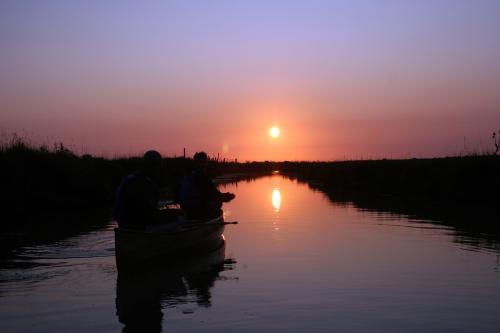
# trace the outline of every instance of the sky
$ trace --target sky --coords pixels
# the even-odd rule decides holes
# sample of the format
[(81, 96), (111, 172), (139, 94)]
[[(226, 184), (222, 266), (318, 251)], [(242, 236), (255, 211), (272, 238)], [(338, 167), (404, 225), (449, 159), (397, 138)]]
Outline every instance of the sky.
[[(448, 156), (492, 149), (491, 133), (500, 129), (500, 0), (419, 0), (280, 1), (274, 0), (234, 1), (145, 1), (1, 0), (0, 5), (0, 130), (4, 137), (10, 133), (17, 133), (37, 143), (63, 142), (78, 153), (90, 153), (109, 157), (139, 154), (149, 149), (156, 149), (166, 156), (181, 155), (184, 147), (189, 155), (201, 149), (222, 158), (244, 160), (327, 160)], [(278, 138), (270, 138), (268, 129), (277, 125), (282, 131)]]

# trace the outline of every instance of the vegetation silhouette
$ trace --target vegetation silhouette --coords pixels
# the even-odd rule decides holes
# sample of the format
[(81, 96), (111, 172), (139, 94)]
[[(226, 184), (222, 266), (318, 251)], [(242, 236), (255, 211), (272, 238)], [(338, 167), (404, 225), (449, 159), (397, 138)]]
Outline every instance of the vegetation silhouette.
[[(408, 214), (440, 221), (466, 229), (480, 229), (490, 233), (498, 233), (500, 225), (496, 222), (500, 207), (500, 156), (492, 152), (487, 154), (455, 157), (424, 159), (345, 161), (331, 162), (251, 162), (241, 163), (231, 160), (210, 159), (208, 169), (211, 176), (226, 175), (219, 181), (228, 182), (255, 177), (278, 170), (284, 175), (309, 183), (313, 187), (323, 191), (335, 202), (353, 202), (361, 208)], [(31, 144), (25, 139), (13, 136), (0, 145), (0, 180), (3, 190), (0, 195), (0, 207), (3, 213), (1, 238), (6, 239), (2, 244), (2, 253), (6, 255), (25, 240), (34, 239), (40, 231), (54, 231), (67, 237), (80, 228), (89, 228), (89, 224), (107, 223), (111, 215), (111, 209), (120, 180), (140, 167), (141, 157), (135, 156), (108, 159), (89, 155), (78, 156), (62, 144), (55, 144), (51, 147)], [(192, 167), (192, 159), (180, 157), (163, 158), (164, 170), (162, 182), (171, 189), (173, 200), (178, 192), (182, 178)], [(493, 137), (497, 150), (500, 145), (497, 134)], [(17, 241), (10, 241), (12, 234), (18, 235)]]
[[(14, 135), (0, 142), (0, 183), (2, 187), (0, 194), (0, 208), (2, 212), (0, 239), (1, 258), (9, 257), (12, 251), (21, 246), (43, 243), (44, 239), (49, 242), (72, 236), (82, 230), (91, 230), (101, 227), (111, 219), (116, 192), (121, 180), (141, 167), (142, 156), (119, 157), (110, 159), (86, 154), (80, 156), (74, 153), (62, 143), (56, 143), (51, 146), (31, 144), (26, 138)], [(224, 160), (212, 159), (208, 163), (208, 172), (213, 176), (224, 174), (233, 174), (226, 181), (245, 178), (252, 173), (264, 173), (276, 168), (271, 162), (240, 163)], [(184, 175), (192, 169), (193, 159), (179, 157), (163, 158), (162, 183), (170, 188), (173, 200)]]
[(500, 251), (500, 225), (497, 220), (500, 213), (500, 156), (485, 155), (447, 158), (399, 160), (328, 162), (286, 162), (281, 165), (281, 173), (289, 177), (308, 184), (313, 189), (323, 192), (333, 203), (351, 203), (361, 210), (390, 213), (398, 215), (404, 215), (421, 220), (427, 220), (454, 228), (455, 241), (475, 247)]
[(494, 132), (492, 133), (492, 137), (494, 144), (495, 149), (494, 153), (497, 155), (500, 150), (500, 130), (497, 131), (499, 132)]

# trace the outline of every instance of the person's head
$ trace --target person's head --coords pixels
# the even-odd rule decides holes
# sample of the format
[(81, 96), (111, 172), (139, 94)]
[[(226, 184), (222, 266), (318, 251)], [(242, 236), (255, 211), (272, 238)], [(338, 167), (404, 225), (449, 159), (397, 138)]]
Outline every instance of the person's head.
[(193, 158), (194, 162), (194, 169), (200, 171), (205, 171), (208, 163), (208, 156), (205, 152), (201, 151), (203, 152), (198, 152), (194, 154)]
[(154, 150), (149, 150), (144, 154), (143, 159), (143, 172), (148, 176), (152, 178), (158, 178), (160, 173), (163, 166), (163, 161), (162, 157), (160, 153)]

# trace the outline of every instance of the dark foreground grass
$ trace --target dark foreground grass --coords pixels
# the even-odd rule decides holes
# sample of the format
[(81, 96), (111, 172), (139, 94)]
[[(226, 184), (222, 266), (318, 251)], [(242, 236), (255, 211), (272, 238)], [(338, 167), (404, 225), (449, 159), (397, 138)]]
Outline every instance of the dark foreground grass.
[[(0, 263), (3, 257), (9, 257), (14, 249), (24, 246), (55, 241), (69, 236), (101, 227), (110, 221), (117, 187), (123, 177), (141, 168), (141, 157), (134, 157), (107, 159), (88, 155), (78, 156), (61, 144), (50, 147), (33, 145), (15, 136), (0, 145), (0, 229)], [(173, 197), (184, 174), (191, 169), (192, 160), (183, 158), (165, 158), (162, 185), (171, 188)], [(274, 167), (271, 163), (239, 163), (220, 161), (210, 161), (209, 168), (214, 177), (223, 173), (261, 173)]]
[[(327, 192), (332, 199), (338, 201), (358, 201), (368, 198), (372, 200), (387, 200), (391, 202), (420, 202), (431, 206), (451, 204), (466, 206), (500, 206), (500, 156), (488, 155), (450, 158), (329, 162), (283, 162), (279, 163), (263, 162), (242, 163), (219, 161), (210, 161), (210, 169), (213, 176), (231, 173), (259, 174), (278, 169), (284, 174), (307, 182), (312, 186)], [(0, 197), (2, 212), (14, 214), (20, 221), (22, 217), (37, 216), (43, 213), (80, 213), (96, 214), (109, 217), (118, 184), (122, 178), (140, 168), (141, 157), (107, 159), (88, 155), (78, 156), (62, 145), (55, 145), (51, 148), (31, 145), (20, 139), (15, 138), (0, 146), (0, 182), (2, 186)], [(191, 168), (192, 160), (183, 158), (165, 158), (163, 184), (175, 189), (183, 175)]]
[[(0, 206), (4, 217), (1, 224), (3, 230), (12, 227), (16, 228), (25, 223), (31, 224), (33, 220), (39, 220), (42, 216), (54, 221), (65, 218), (69, 215), (92, 216), (109, 219), (118, 185), (123, 177), (141, 168), (141, 157), (134, 157), (107, 159), (88, 155), (78, 156), (61, 144), (55, 145), (51, 148), (32, 145), (21, 139), (15, 137), (0, 147), (0, 183), (2, 187), (0, 194)], [(162, 185), (175, 190), (184, 174), (191, 169), (192, 160), (183, 158), (165, 158)], [(209, 168), (214, 177), (223, 173), (260, 172), (273, 169), (272, 163), (240, 163), (220, 161), (210, 161)]]
[(500, 192), (500, 156), (489, 155), (481, 156), (424, 159), (351, 161), (339, 162), (322, 162), (318, 163), (308, 162), (283, 162), (280, 167), (282, 172), (313, 183), (320, 183), (331, 188), (339, 197), (378, 196), (397, 198), (403, 198), (436, 202), (450, 202), (462, 204), (481, 204), (492, 205), (499, 202)]

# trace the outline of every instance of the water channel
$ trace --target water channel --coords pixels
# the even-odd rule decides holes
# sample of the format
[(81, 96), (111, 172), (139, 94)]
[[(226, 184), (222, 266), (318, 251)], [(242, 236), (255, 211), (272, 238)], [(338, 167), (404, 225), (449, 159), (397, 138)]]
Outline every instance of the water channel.
[(461, 241), (453, 227), (406, 216), (374, 211), (364, 211), (350, 204), (332, 202), (322, 193), (306, 185), (278, 175), (223, 185), (222, 190), (236, 193), (236, 199), (224, 207), (226, 221), (239, 221), (238, 225), (228, 225), (224, 233), (226, 247), (181, 267), (157, 268), (129, 281), (120, 281), (115, 266), (113, 224), (59, 241), (20, 249), (7, 265), (0, 267), (0, 332), (120, 332), (129, 323), (141, 324), (144, 331), (209, 332), (495, 332), (500, 326), (500, 274), (499, 251), (488, 247), (475, 246)]

